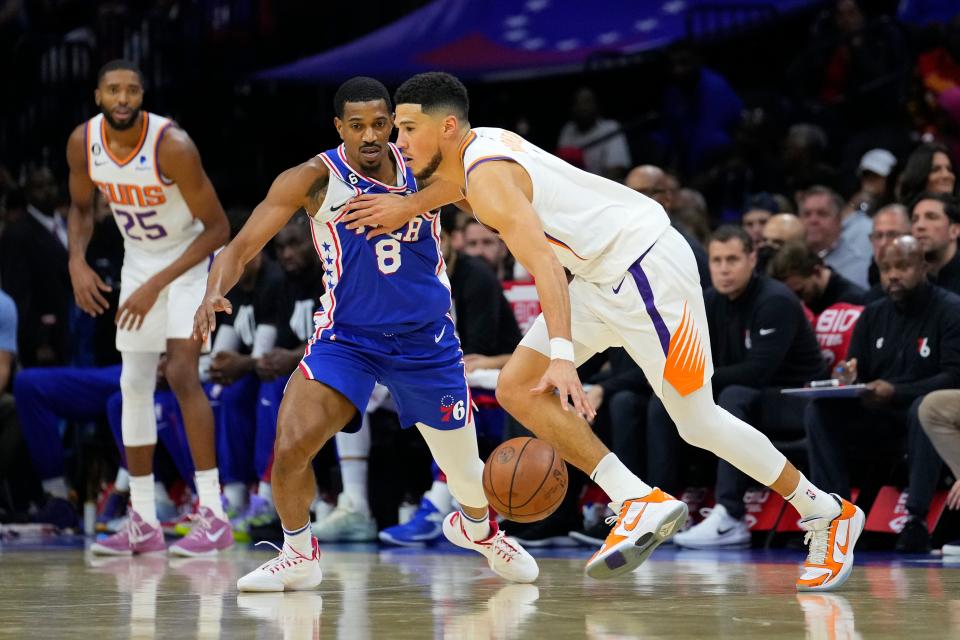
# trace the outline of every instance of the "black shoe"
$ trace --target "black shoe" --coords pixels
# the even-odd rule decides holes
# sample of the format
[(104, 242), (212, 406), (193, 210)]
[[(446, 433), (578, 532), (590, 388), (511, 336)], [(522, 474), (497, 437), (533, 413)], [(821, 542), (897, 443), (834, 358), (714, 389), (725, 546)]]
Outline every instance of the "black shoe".
[(925, 523), (922, 519), (911, 516), (905, 524), (896, 541), (895, 550), (902, 553), (927, 553), (931, 551), (930, 536)]
[(599, 547), (603, 545), (612, 528), (602, 521), (589, 528), (584, 528), (569, 533), (570, 538), (585, 546), (594, 547)]
[(77, 510), (69, 500), (62, 498), (52, 496), (48, 496), (46, 502), (34, 516), (32, 520), (37, 523), (51, 524), (60, 529), (80, 529), (80, 519)]
[(563, 520), (553, 517), (549, 517), (545, 520), (531, 523), (523, 523), (505, 522), (504, 527), (506, 535), (514, 538), (528, 548), (557, 547), (570, 547), (577, 546), (577, 542), (570, 538), (568, 534), (568, 524), (564, 524)]

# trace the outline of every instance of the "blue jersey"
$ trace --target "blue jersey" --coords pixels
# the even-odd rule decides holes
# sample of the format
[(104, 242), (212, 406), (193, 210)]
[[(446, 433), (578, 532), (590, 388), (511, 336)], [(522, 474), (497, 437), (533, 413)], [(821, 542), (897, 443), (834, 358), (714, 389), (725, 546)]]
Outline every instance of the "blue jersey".
[(450, 289), (439, 241), (439, 213), (423, 213), (394, 233), (366, 240), (367, 229), (348, 230), (341, 219), (348, 213), (346, 202), (357, 195), (381, 193), (409, 194), (417, 190), (415, 178), (394, 145), (389, 144), (397, 171), (395, 185), (386, 184), (365, 176), (348, 164), (343, 145), (318, 155), (331, 172), (324, 202), (317, 211), (311, 213), (314, 244), (324, 269), (325, 294), (321, 299), (321, 310), (317, 312), (315, 340), (340, 328), (371, 334), (398, 334), (416, 330), (435, 323), (449, 312), (451, 305)]

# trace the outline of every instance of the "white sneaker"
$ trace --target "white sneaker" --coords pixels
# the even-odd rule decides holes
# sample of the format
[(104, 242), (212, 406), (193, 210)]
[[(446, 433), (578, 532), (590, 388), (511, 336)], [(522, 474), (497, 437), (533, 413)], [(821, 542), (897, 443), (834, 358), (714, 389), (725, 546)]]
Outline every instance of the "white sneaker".
[(539, 569), (534, 559), (515, 539), (507, 537), (494, 520), (490, 520), (491, 534), (483, 540), (477, 541), (471, 540), (462, 526), (460, 512), (456, 511), (444, 518), (443, 533), (449, 541), (459, 547), (476, 551), (487, 558), (489, 567), (498, 575), (513, 582), (526, 583), (533, 582), (538, 577)]
[(698, 524), (685, 531), (676, 534), (673, 539), (677, 546), (693, 549), (710, 549), (720, 547), (738, 547), (749, 546), (751, 535), (745, 520), (739, 520), (730, 516), (724, 505), (718, 504), (711, 509), (700, 510), (706, 517)]
[(238, 580), (237, 587), (239, 591), (271, 592), (314, 589), (322, 582), (322, 573), (319, 562), (320, 552), (316, 538), (312, 538), (312, 552), (310, 557), (304, 556), (294, 550), (287, 545), (280, 549), (268, 542), (259, 544), (269, 544), (279, 551), (278, 556), (264, 563)]
[(337, 507), (325, 518), (314, 523), (312, 527), (313, 534), (319, 541), (328, 542), (367, 542), (377, 540), (377, 524), (370, 514), (357, 510), (351, 499), (346, 494), (341, 493), (338, 498)]

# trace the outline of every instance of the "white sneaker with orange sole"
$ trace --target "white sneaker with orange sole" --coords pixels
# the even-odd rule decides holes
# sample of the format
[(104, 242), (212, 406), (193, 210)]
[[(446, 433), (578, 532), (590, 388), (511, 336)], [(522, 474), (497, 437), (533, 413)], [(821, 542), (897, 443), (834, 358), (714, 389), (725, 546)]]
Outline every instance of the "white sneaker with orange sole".
[(586, 575), (598, 579), (612, 578), (632, 571), (642, 564), (659, 545), (681, 530), (687, 519), (688, 509), (685, 503), (654, 487), (652, 492), (646, 496), (625, 501), (619, 507), (613, 502), (609, 507), (619, 515), (607, 517), (606, 523), (614, 525), (601, 548), (591, 557), (586, 566)]
[(831, 494), (840, 505), (840, 514), (829, 520), (825, 517), (815, 517), (801, 520), (799, 524), (807, 532), (804, 540), (809, 549), (803, 572), (796, 582), (798, 591), (826, 591), (838, 588), (847, 580), (853, 567), (854, 555), (854, 547), (864, 527), (865, 517), (861, 509), (835, 494)]

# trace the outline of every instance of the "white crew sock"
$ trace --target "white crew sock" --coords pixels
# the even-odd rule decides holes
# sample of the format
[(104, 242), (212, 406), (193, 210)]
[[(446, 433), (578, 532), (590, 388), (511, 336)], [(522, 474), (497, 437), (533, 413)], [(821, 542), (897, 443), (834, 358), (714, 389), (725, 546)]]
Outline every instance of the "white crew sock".
[(308, 517), (306, 524), (298, 529), (291, 531), (283, 528), (285, 545), (289, 547), (294, 551), (305, 557), (312, 558), (312, 544), (311, 539), (312, 537), (311, 524)]
[(64, 499), (68, 499), (68, 490), (63, 476), (47, 479), (42, 481), (42, 487), (44, 491), (54, 497)]
[(128, 470), (119, 466), (114, 483), (114, 491), (121, 493), (128, 493), (130, 490), (130, 476)]
[(246, 485), (241, 482), (232, 482), (226, 484), (223, 489), (223, 493), (226, 498), (228, 503), (232, 509), (238, 513), (242, 511), (246, 506), (248, 493)]
[(268, 482), (260, 481), (258, 488), (258, 494), (261, 498), (265, 500), (272, 506), (274, 505), (273, 498), (272, 489), (272, 485)]
[(829, 494), (812, 485), (801, 472), (799, 484), (792, 494), (785, 499), (800, 513), (802, 520), (814, 517), (827, 517), (831, 520), (841, 513), (840, 507), (836, 500)]
[(368, 483), (368, 462), (366, 458), (359, 459), (353, 458), (349, 459), (341, 459), (339, 464), (342, 478), (343, 492), (350, 500), (356, 512), (369, 515), (369, 506), (367, 497)]
[(461, 510), (460, 513), (463, 527), (468, 537), (473, 541), (478, 541), (486, 539), (490, 535), (491, 531), (488, 517), (486, 516), (479, 520), (473, 519)]
[(614, 503), (621, 503), (627, 500), (643, 497), (651, 493), (652, 488), (637, 477), (621, 462), (615, 454), (611, 452), (606, 455), (598, 464), (591, 474), (590, 478), (602, 488)]
[(199, 470), (195, 472), (195, 484), (197, 489), (199, 500), (199, 505), (211, 509), (217, 517), (223, 519), (225, 517), (220, 496), (220, 489), (218, 469), (216, 467), (206, 470)]
[(156, 508), (156, 497), (154, 476), (152, 473), (142, 476), (130, 476), (129, 480), (130, 488), (130, 500), (132, 509), (137, 512), (144, 521), (155, 526), (159, 525)]
[(447, 483), (438, 480), (434, 480), (430, 490), (423, 495), (428, 499), (437, 509), (441, 514), (448, 514), (452, 509), (452, 496), (449, 490)]

